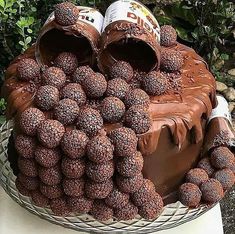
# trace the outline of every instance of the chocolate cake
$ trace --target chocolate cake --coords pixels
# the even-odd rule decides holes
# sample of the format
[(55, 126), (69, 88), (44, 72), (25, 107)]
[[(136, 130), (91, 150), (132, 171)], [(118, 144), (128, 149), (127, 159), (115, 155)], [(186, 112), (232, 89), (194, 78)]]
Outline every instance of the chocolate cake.
[[(13, 61), (6, 72), (6, 78), (2, 92), (8, 103), (7, 112), (8, 119), (14, 119), (13, 137), (9, 143), (9, 159), (17, 177), (17, 187), (22, 194), (31, 197), (36, 205), (45, 206), (49, 205), (56, 215), (67, 215), (73, 212), (88, 213), (98, 220), (107, 220), (113, 217), (119, 220), (133, 219), (138, 214), (145, 219), (154, 219), (160, 215), (164, 205), (180, 200), (186, 206), (195, 207), (202, 203), (210, 204), (219, 201), (235, 181), (232, 169), (235, 161), (227, 143), (232, 134), (226, 138), (226, 134), (214, 135), (220, 130), (206, 124), (213, 108), (217, 106), (215, 80), (206, 63), (194, 50), (176, 41), (177, 35), (173, 27), (168, 25), (160, 27), (151, 12), (137, 1), (116, 1), (107, 9), (102, 33), (93, 24), (84, 21), (84, 15), (100, 17), (99, 13), (89, 8), (77, 7), (70, 3), (56, 5), (55, 15), (50, 17), (41, 31), (37, 43)], [(110, 23), (110, 9), (122, 7), (130, 18), (115, 19)], [(139, 9), (144, 8), (148, 14), (147, 21), (143, 23)], [(137, 7), (136, 14), (127, 11), (129, 5)], [(54, 37), (57, 42), (53, 44)]]

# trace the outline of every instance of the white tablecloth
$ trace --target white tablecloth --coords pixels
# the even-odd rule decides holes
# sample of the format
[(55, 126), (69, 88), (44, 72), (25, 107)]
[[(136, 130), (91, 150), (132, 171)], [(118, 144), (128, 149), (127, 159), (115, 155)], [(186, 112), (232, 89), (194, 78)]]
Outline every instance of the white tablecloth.
[[(54, 233), (59, 234), (71, 234), (84, 233), (82, 232), (77, 232), (73, 230), (67, 229), (64, 228), (41, 219), (21, 207), (10, 198), (4, 191), (0, 186), (0, 234), (50, 234)], [(218, 205), (212, 209), (208, 212), (197, 219), (172, 229), (159, 232), (156, 234), (212, 234), (223, 234), (223, 229), (221, 215), (220, 206)]]

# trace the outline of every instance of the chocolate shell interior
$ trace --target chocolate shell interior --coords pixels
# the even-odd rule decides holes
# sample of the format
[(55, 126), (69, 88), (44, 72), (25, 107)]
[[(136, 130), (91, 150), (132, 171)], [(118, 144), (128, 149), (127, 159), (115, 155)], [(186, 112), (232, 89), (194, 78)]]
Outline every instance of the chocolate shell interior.
[(93, 52), (92, 47), (88, 39), (85, 37), (81, 35), (79, 36), (71, 34), (73, 33), (68, 32), (55, 28), (53, 28), (41, 36), (40, 41), (38, 41), (38, 49), (40, 52), (41, 62), (46, 65), (52, 65), (52, 61), (57, 57), (59, 53), (66, 51), (67, 52), (71, 52), (75, 54), (76, 54), (79, 64), (80, 65), (85, 65), (92, 64)]

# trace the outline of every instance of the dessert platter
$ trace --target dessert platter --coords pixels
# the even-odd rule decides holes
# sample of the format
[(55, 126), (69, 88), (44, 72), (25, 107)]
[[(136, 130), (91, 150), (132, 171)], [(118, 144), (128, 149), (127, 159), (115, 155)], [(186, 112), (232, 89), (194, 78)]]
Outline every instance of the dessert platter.
[(120, 0), (110, 5), (104, 18), (97, 9), (79, 6), (66, 2), (56, 5), (55, 10), (49, 17), (42, 29), (35, 44), (12, 62), (6, 72), (2, 93), (7, 100), (7, 122), (1, 127), (0, 176), (2, 186), (13, 199), (26, 209), (44, 219), (66, 227), (89, 232), (121, 232), (146, 233), (171, 228), (198, 217), (210, 209), (223, 198), (225, 194), (235, 183), (234, 133), (230, 125), (229, 115), (226, 101), (221, 97), (216, 95), (215, 80), (206, 63), (194, 50), (178, 42), (176, 30), (170, 25), (160, 26), (150, 11), (138, 1)]

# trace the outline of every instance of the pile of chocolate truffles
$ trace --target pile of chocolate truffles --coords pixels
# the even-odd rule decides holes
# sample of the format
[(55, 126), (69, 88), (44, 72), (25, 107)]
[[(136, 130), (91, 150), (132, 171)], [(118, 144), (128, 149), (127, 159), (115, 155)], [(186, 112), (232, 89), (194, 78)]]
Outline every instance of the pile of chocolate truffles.
[[(185, 205), (191, 207), (197, 207), (201, 203), (212, 204), (216, 203), (222, 199), (227, 191), (234, 185), (235, 181), (235, 159), (234, 155), (225, 144), (219, 144), (211, 149), (209, 152), (209, 156), (202, 158), (199, 162), (196, 168), (190, 170), (186, 175), (185, 179), (185, 183), (180, 186), (179, 191), (179, 200)], [(224, 135), (223, 131), (214, 137), (217, 139)]]
[[(152, 120), (148, 110), (150, 103), (150, 96), (158, 96), (173, 91), (181, 91), (172, 89), (172, 78), (180, 76), (180, 70), (184, 63), (184, 59), (181, 53), (174, 50), (177, 36), (176, 31), (170, 26), (162, 26), (161, 31), (161, 71), (152, 71), (147, 74), (133, 69), (127, 61), (117, 61), (110, 69), (108, 74), (102, 74), (98, 71), (94, 71), (90, 66), (78, 66), (77, 56), (70, 52), (64, 52), (59, 54), (52, 63), (50, 67), (40, 67), (33, 58), (25, 58), (20, 61), (17, 68), (19, 80), (34, 83), (37, 90), (35, 94), (34, 104), (21, 114), (19, 120), (20, 130), (15, 137), (15, 145), (19, 156), (18, 165), (20, 171), (16, 180), (16, 186), (23, 195), (29, 196), (36, 205), (42, 207), (50, 206), (54, 214), (64, 216), (71, 213), (78, 214), (88, 213), (98, 220), (104, 221), (113, 218), (120, 220), (130, 220), (135, 218), (137, 214), (146, 219), (153, 219), (159, 216), (163, 208), (163, 201), (150, 180), (143, 178), (142, 170), (144, 161), (142, 154), (138, 150), (138, 136), (147, 132), (151, 128)], [(208, 179), (208, 171), (213, 170), (206, 158), (197, 166), (202, 169), (194, 169), (187, 174), (187, 184), (182, 185), (180, 189), (180, 198), (183, 203), (189, 206), (198, 206), (202, 196), (205, 201), (215, 202), (223, 196), (223, 189), (230, 187), (233, 174), (227, 167), (231, 166), (232, 156), (226, 148), (220, 148), (212, 152), (213, 165), (220, 170), (213, 174), (213, 179)], [(62, 25), (70, 25), (76, 22), (78, 13), (75, 6), (71, 3), (63, 3), (56, 6), (55, 13), (55, 20)], [(226, 167), (221, 165), (221, 155), (225, 152), (228, 157)]]

